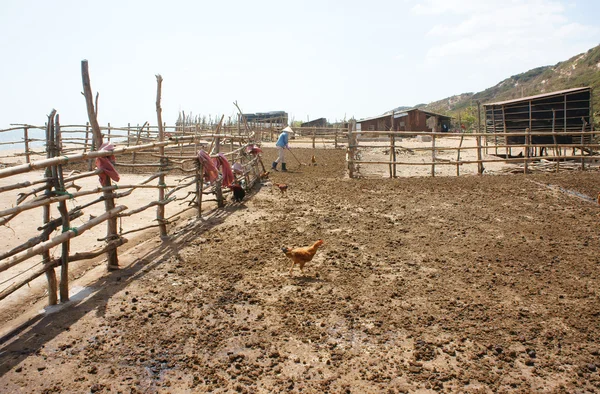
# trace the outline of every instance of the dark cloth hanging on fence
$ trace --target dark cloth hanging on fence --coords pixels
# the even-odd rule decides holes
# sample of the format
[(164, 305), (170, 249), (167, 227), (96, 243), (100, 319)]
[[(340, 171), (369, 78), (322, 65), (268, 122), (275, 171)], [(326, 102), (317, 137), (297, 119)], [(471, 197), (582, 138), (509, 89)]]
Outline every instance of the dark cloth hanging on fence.
[(228, 161), (225, 156), (221, 153), (219, 153), (216, 159), (217, 165), (221, 170), (223, 177), (222, 187), (228, 187), (233, 183), (234, 179), (234, 175), (230, 165)]
[(228, 187), (233, 183), (234, 179), (233, 172), (229, 163), (225, 156), (221, 153), (218, 154), (216, 158), (211, 158), (210, 155), (203, 150), (199, 150), (197, 155), (199, 160), (203, 167), (204, 180), (212, 183), (213, 182), (218, 179), (220, 168), (222, 175), (222, 187)]
[(203, 150), (199, 150), (197, 155), (200, 162), (202, 166), (203, 172), (204, 180), (211, 183), (215, 181), (218, 177), (219, 173), (215, 163), (208, 153)]
[[(114, 155), (109, 156), (96, 158), (95, 163), (97, 168), (103, 171), (99, 175), (100, 184), (104, 185), (111, 179), (116, 182), (120, 181), (120, 176), (114, 166), (116, 159)], [(99, 151), (114, 151), (115, 148), (113, 144), (109, 142), (104, 142), (100, 147)]]
[(262, 149), (257, 145), (253, 144), (246, 146), (246, 152), (255, 155), (259, 155), (257, 154), (262, 153)]

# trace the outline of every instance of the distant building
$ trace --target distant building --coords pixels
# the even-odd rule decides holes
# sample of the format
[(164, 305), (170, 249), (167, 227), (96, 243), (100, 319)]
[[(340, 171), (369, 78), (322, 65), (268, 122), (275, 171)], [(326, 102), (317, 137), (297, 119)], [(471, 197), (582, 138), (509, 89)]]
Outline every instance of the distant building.
[(283, 111), (270, 111), (272, 112), (257, 113), (243, 114), (247, 122), (265, 126), (266, 125), (275, 125), (279, 126), (284, 127), (288, 125), (288, 116), (287, 112)]
[[(529, 129), (532, 133), (545, 132), (592, 132), (592, 95), (590, 87), (581, 87), (499, 102), (484, 104), (486, 123), (486, 133), (501, 133), (508, 132), (522, 133)], [(581, 143), (582, 136), (577, 135), (559, 136), (555, 139), (557, 144), (574, 144)], [(532, 144), (551, 144), (555, 143), (553, 136), (532, 136)], [(507, 138), (507, 144), (524, 144), (525, 136), (512, 136)], [(591, 139), (588, 133), (584, 138), (584, 143), (589, 143)]]
[(450, 130), (451, 117), (420, 109), (414, 108), (412, 109), (394, 111), (390, 111), (382, 115), (356, 121), (357, 130), (368, 131), (431, 131), (440, 132)]
[(301, 124), (301, 127), (326, 127), (328, 126), (327, 119), (325, 118), (317, 118), (319, 119), (312, 120)]

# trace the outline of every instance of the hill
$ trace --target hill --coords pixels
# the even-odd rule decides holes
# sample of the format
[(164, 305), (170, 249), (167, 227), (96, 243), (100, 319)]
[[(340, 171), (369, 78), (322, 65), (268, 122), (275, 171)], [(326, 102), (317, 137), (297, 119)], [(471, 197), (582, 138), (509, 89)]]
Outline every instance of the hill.
[(553, 66), (538, 67), (517, 75), (512, 76), (483, 91), (475, 93), (464, 93), (426, 104), (421, 104), (417, 107), (434, 112), (450, 115), (456, 117), (460, 115), (469, 117), (472, 112), (477, 100), (486, 103), (513, 99), (565, 89), (586, 86), (591, 86), (594, 90), (593, 105), (596, 125), (600, 119), (600, 45)]

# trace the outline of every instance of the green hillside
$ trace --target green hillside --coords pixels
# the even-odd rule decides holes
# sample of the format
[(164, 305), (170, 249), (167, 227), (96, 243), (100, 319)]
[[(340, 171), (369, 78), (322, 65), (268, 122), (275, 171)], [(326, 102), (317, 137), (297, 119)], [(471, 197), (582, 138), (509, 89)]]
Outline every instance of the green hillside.
[(593, 104), (595, 125), (599, 125), (600, 117), (600, 45), (599, 45), (566, 61), (560, 62), (553, 66), (546, 66), (535, 68), (523, 73), (509, 77), (496, 85), (483, 91), (475, 93), (463, 93), (424, 105), (418, 106), (431, 111), (450, 115), (456, 118), (460, 115), (462, 120), (471, 123), (476, 112), (476, 101), (480, 100), (482, 104), (492, 102), (502, 101), (576, 87), (591, 86), (593, 90)]

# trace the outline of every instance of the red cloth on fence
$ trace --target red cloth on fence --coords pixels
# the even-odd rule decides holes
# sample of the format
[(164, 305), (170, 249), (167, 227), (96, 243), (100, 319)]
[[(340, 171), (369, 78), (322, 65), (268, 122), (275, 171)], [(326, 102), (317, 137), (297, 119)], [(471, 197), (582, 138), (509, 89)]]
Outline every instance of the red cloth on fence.
[(249, 153), (256, 155), (260, 153), (262, 153), (262, 149), (257, 145), (253, 144), (252, 145), (248, 145), (246, 148), (246, 152)]
[[(100, 183), (104, 185), (108, 183), (110, 178), (116, 182), (120, 181), (120, 176), (114, 166), (116, 159), (114, 155), (109, 156), (96, 158), (95, 164), (97, 168), (103, 171), (103, 172), (99, 174)], [(99, 151), (114, 151), (114, 145), (109, 142), (104, 142), (100, 147)]]
[(216, 159), (217, 165), (221, 170), (223, 177), (222, 186), (227, 187), (231, 185), (235, 179), (230, 165), (228, 161), (225, 156), (221, 153), (219, 153)]
[(212, 183), (217, 179), (219, 174), (218, 170), (210, 156), (204, 150), (200, 150), (197, 155), (200, 162), (202, 164), (204, 180)]

